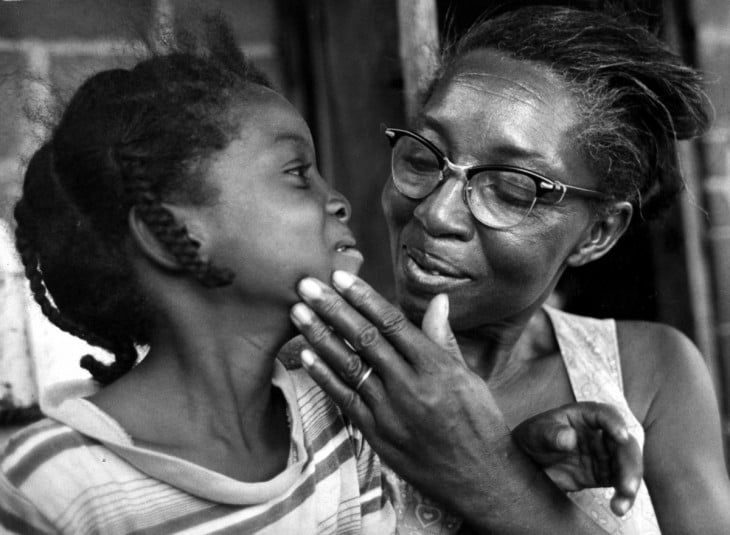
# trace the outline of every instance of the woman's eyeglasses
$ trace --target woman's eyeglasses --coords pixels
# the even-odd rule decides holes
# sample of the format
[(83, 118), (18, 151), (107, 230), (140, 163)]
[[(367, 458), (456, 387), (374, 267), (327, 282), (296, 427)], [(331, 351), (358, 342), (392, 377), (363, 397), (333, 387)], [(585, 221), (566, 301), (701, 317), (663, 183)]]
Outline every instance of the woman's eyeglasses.
[(432, 143), (418, 134), (404, 129), (385, 128), (384, 134), (389, 138), (392, 149), (392, 179), (397, 190), (406, 197), (413, 199), (423, 199), (436, 189), (451, 172), (465, 176), (464, 200), (474, 217), (485, 226), (497, 229), (503, 229), (517, 226), (530, 214), (536, 203), (558, 204), (567, 194), (585, 198), (606, 200), (607, 196), (597, 191), (566, 185), (526, 169), (507, 165), (483, 165), (465, 166), (454, 164)]

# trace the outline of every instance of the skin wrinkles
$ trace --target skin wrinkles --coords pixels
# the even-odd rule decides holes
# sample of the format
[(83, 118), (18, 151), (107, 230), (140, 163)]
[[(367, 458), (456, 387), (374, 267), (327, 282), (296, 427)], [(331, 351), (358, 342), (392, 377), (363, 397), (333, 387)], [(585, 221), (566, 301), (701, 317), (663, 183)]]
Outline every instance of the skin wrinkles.
[[(449, 89), (436, 96), (444, 101), (441, 106), (429, 106), (422, 114), (416, 123), (417, 130), (428, 138), (432, 131), (439, 140), (430, 138), (455, 164), (468, 165), (483, 163), (501, 163), (522, 166), (536, 171), (550, 178), (566, 183), (588, 187), (597, 186), (597, 180), (580, 184), (567, 178), (579, 175), (589, 176), (582, 171), (586, 167), (581, 163), (580, 173), (566, 168), (562, 154), (573, 142), (564, 133), (575, 126), (573, 121), (574, 113), (562, 96), (553, 99), (550, 105), (533, 106), (511, 98), (511, 93), (499, 87), (489, 89), (489, 94), (496, 98), (487, 98), (484, 90), (453, 81), (449, 83)], [(470, 123), (468, 127), (459, 116), (465, 106), (474, 109), (473, 116), (465, 119)], [(480, 109), (481, 103), (486, 97), (491, 105), (484, 110)], [(469, 136), (453, 135), (468, 128)], [(551, 139), (553, 143), (543, 144), (542, 139)], [(512, 128), (511, 124), (519, 124), (521, 128)], [(495, 103), (497, 99), (507, 104)], [(563, 130), (559, 131), (558, 123)]]
[[(593, 218), (587, 203), (578, 199), (567, 199), (559, 206), (540, 205), (520, 226), (499, 230), (488, 228), (475, 220), (462, 200), (462, 180), (450, 178), (419, 203), (400, 196), (389, 181), (383, 193), (383, 203), (391, 237), (396, 275), (396, 291), (405, 310), (418, 322), (433, 292), (410, 279), (403, 267), (409, 260), (404, 250), (413, 247), (446, 259), (472, 277), (472, 281), (445, 289), (450, 298), (452, 326), (459, 335), (482, 340), (497, 339), (496, 344), (511, 348), (528, 319), (550, 293), (567, 265), (566, 261), (585, 237)], [(566, 89), (555, 85), (555, 79), (537, 65), (504, 58), (495, 52), (486, 50), (470, 54), (458, 65), (469, 73), (469, 83), (465, 85), (463, 73), (458, 70), (437, 84), (418, 122), (437, 135), (439, 147), (457, 164), (502, 163), (530, 168), (552, 178), (587, 188), (594, 188), (598, 181), (589, 171), (581, 156), (571, 149), (570, 134), (577, 120), (577, 109)], [(475, 77), (471, 64), (478, 59), (485, 76)], [(519, 154), (532, 155), (527, 161)]]
[[(540, 94), (526, 84), (518, 82), (507, 77), (478, 72), (462, 72), (452, 78), (453, 83), (461, 83), (468, 87), (503, 98), (505, 95), (500, 92), (492, 92), (481, 83), (483, 78), (489, 78), (501, 81), (512, 85), (522, 91), (527, 92), (530, 98), (520, 98), (516, 93), (510, 97), (515, 100), (536, 108), (540, 107), (534, 101), (544, 105), (549, 105)], [(468, 82), (470, 78), (475, 78), (478, 80), (474, 83)]]

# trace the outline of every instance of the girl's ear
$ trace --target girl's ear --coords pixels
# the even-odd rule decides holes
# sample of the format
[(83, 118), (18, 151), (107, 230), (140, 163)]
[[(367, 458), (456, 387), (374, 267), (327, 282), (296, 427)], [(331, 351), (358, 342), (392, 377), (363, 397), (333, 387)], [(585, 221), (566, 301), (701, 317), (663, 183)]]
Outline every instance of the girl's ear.
[(633, 206), (628, 202), (623, 201), (614, 204), (611, 211), (595, 220), (589, 228), (586, 236), (576, 247), (572, 254), (568, 257), (566, 262), (568, 266), (575, 267), (583, 265), (602, 257), (612, 248), (628, 227), (633, 213)]
[[(146, 258), (154, 264), (167, 270), (176, 271), (184, 270), (177, 259), (157, 237), (139, 215), (138, 210), (133, 206), (129, 211), (128, 222), (133, 242)], [(178, 224), (185, 224), (189, 236), (197, 242), (202, 242), (200, 234), (191, 231), (191, 227), (196, 228), (195, 220), (186, 208), (178, 206), (163, 204), (164, 208), (170, 211)], [(198, 251), (200, 257), (205, 260), (202, 246)]]

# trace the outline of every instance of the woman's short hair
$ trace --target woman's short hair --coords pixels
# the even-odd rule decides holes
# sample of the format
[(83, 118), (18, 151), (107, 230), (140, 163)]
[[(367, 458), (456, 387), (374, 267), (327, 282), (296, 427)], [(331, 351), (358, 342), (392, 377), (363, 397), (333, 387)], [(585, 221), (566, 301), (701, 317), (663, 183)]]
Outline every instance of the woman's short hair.
[(425, 102), (437, 84), (448, 79), (452, 68), (459, 59), (473, 50), (490, 48), (514, 59), (536, 62), (559, 76), (576, 100), (580, 121), (573, 137), (591, 169), (601, 180), (600, 188), (615, 200), (628, 200), (638, 207), (642, 215), (647, 218), (659, 212), (671, 202), (684, 186), (679, 166), (676, 141), (700, 135), (708, 126), (707, 101), (698, 72), (687, 65), (650, 32), (626, 19), (600, 12), (545, 6), (534, 6), (519, 9), (478, 22), (457, 41), (445, 49), (441, 65), (423, 96)]

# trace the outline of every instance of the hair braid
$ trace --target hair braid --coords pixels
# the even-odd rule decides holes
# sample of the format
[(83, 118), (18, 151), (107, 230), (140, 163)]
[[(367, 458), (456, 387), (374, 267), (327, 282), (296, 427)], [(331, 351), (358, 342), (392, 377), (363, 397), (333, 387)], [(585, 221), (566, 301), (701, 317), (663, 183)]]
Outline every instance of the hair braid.
[(146, 174), (135, 172), (133, 164), (127, 159), (126, 163), (119, 165), (124, 170), (126, 189), (127, 193), (142, 219), (149, 227), (152, 232), (173, 255), (183, 267), (187, 271), (193, 275), (200, 283), (207, 287), (217, 287), (229, 285), (236, 275), (229, 269), (217, 267), (199, 257), (199, 243), (190, 237), (185, 226), (176, 224), (173, 214), (162, 205), (158, 196), (153, 190), (149, 179)]
[[(91, 355), (86, 355), (81, 358), (81, 366), (91, 372), (93, 377), (102, 384), (108, 384), (133, 367), (137, 360), (137, 353), (131, 341), (126, 344), (116, 343), (96, 334), (87, 328), (64, 315), (50, 300), (44, 280), (39, 255), (26, 231), (27, 223), (30, 218), (27, 212), (28, 208), (22, 198), (15, 204), (14, 215), (17, 224), (15, 234), (15, 244), (24, 268), (24, 274), (28, 280), (34, 301), (39, 305), (44, 316), (56, 327), (93, 345), (106, 350), (115, 356), (115, 361), (109, 365), (100, 362)], [(36, 153), (35, 160), (47, 158), (47, 175), (51, 182), (56, 181), (55, 186), (59, 186), (53, 168), (52, 147), (46, 145)]]
[(216, 203), (217, 193), (206, 180), (205, 166), (213, 154), (224, 149), (240, 132), (242, 116), (240, 110), (252, 85), (272, 86), (243, 56), (230, 30), (219, 20), (208, 20), (205, 41), (182, 40), (170, 50), (142, 61), (131, 69), (113, 69), (97, 73), (85, 81), (70, 100), (50, 140), (33, 155), (25, 174), (22, 197), (16, 206), (16, 242), (35, 300), (52, 324), (114, 354), (114, 361), (109, 366), (87, 355), (80, 362), (100, 383), (110, 383), (133, 367), (138, 359), (135, 345), (149, 344), (156, 315), (153, 299), (144, 292), (129, 256), (129, 212), (134, 208), (156, 238), (194, 278), (208, 288), (230, 284), (235, 274), (200, 257), (199, 246), (164, 204), (188, 203), (197, 206)]

